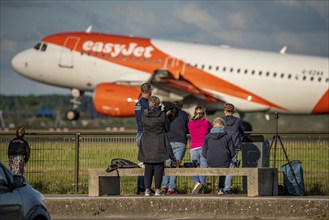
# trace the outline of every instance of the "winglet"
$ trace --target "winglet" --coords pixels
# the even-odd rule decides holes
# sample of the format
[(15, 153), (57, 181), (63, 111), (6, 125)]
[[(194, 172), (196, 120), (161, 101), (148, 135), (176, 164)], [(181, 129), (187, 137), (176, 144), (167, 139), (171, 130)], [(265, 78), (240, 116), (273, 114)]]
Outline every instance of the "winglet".
[(287, 46), (283, 46), (281, 50), (280, 49), (280, 54), (285, 54), (287, 49)]
[(92, 25), (89, 25), (87, 29), (85, 31), (86, 33), (90, 33), (92, 29)]

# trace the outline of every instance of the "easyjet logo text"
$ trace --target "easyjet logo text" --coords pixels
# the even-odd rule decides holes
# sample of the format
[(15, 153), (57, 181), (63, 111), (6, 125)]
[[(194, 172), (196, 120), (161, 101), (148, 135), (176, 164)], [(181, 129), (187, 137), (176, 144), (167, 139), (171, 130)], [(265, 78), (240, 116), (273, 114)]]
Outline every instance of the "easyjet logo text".
[(105, 53), (110, 53), (112, 57), (116, 57), (120, 54), (127, 56), (133, 55), (137, 57), (143, 57), (148, 58), (152, 56), (151, 52), (155, 49), (151, 46), (145, 47), (140, 46), (139, 47), (137, 43), (129, 43), (129, 45), (118, 44), (108, 43), (88, 41), (87, 41), (83, 43), (83, 50), (88, 51), (98, 52)]

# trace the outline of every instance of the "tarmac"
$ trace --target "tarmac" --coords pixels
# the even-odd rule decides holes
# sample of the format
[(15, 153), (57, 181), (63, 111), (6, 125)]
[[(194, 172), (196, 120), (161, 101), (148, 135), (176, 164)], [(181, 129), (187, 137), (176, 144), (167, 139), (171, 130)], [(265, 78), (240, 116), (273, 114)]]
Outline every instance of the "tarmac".
[(194, 219), (278, 219), (301, 219), (322, 220), (329, 219), (329, 196), (280, 196), (248, 197), (245, 195), (219, 195), (210, 194), (192, 195), (179, 194), (167, 196), (157, 196), (146, 197), (141, 195), (125, 196), (112, 196), (90, 197), (87, 195), (45, 195), (45, 203), (53, 219), (53, 220), (68, 219), (130, 219)]

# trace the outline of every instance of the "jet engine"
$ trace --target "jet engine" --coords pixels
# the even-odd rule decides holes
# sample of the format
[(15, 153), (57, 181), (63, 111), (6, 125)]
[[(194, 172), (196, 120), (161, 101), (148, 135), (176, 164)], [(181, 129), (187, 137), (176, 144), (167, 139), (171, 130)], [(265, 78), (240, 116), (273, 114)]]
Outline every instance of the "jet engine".
[(135, 105), (139, 98), (141, 93), (140, 91), (140, 87), (119, 84), (109, 83), (102, 83), (97, 86), (94, 92), (93, 100), (95, 109), (98, 113), (109, 116), (122, 117), (130, 117), (134, 116), (134, 109)]

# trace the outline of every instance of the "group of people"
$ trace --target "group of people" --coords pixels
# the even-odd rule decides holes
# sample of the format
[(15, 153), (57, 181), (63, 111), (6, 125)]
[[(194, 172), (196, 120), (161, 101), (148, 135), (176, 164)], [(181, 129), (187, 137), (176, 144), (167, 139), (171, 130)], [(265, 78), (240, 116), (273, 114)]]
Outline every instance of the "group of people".
[[(206, 109), (200, 105), (196, 106), (193, 117), (189, 119), (188, 114), (182, 110), (183, 103), (179, 101), (161, 103), (159, 98), (152, 95), (152, 87), (150, 83), (145, 83), (141, 85), (141, 97), (135, 106), (135, 116), (138, 130), (136, 138), (136, 142), (138, 147), (138, 159), (145, 166), (144, 176), (138, 177), (137, 184), (137, 194), (144, 193), (146, 197), (154, 194), (157, 196), (166, 194), (170, 195), (175, 193), (176, 187), (176, 176), (167, 176), (163, 179), (164, 170), (166, 161), (168, 167), (176, 167), (182, 162), (185, 155), (187, 142), (187, 133), (191, 136), (190, 149), (191, 160), (197, 162), (201, 168), (214, 167), (228, 167), (233, 168), (238, 166), (238, 157), (237, 153), (242, 141), (244, 130), (242, 122), (239, 118), (233, 116), (234, 108), (233, 104), (225, 104), (224, 109), (224, 116), (215, 118), (212, 124), (206, 117)], [(24, 127), (19, 127), (16, 131), (16, 138), (10, 141), (8, 151), (9, 167), (14, 174), (23, 175), (26, 164), (30, 156), (30, 148), (28, 142), (24, 139), (25, 131)], [(218, 194), (232, 194), (232, 176), (221, 176), (219, 180), (219, 190)], [(206, 181), (206, 176), (193, 176), (194, 187), (191, 193), (202, 193), (204, 189)], [(154, 177), (155, 191), (151, 189), (153, 177)]]
[[(188, 114), (182, 110), (183, 103), (179, 101), (172, 102), (160, 102), (159, 98), (152, 95), (152, 87), (150, 83), (143, 83), (141, 87), (142, 96), (135, 106), (135, 115), (138, 129), (136, 140), (138, 147), (138, 160), (143, 163), (145, 167), (144, 176), (138, 177), (137, 183), (138, 187), (137, 194), (144, 193), (146, 197), (154, 193), (157, 196), (166, 194), (170, 195), (175, 193), (176, 183), (176, 176), (166, 176), (163, 178), (165, 163), (170, 167), (174, 167), (179, 166), (185, 156), (187, 141), (187, 133), (191, 136), (190, 149), (191, 160), (198, 163), (201, 168), (214, 167), (234, 167), (238, 166), (238, 151), (241, 147), (244, 130), (242, 122), (238, 117), (233, 116), (235, 106), (229, 103), (224, 105), (224, 116), (215, 118), (212, 124), (206, 117), (206, 109), (200, 105), (196, 106), (193, 117), (189, 119)], [(218, 194), (232, 194), (232, 176), (224, 176), (219, 178), (219, 189)], [(206, 181), (206, 176), (193, 176), (194, 187), (192, 191), (193, 194), (202, 193), (204, 189)], [(151, 188), (153, 177), (154, 177), (155, 192)]]

